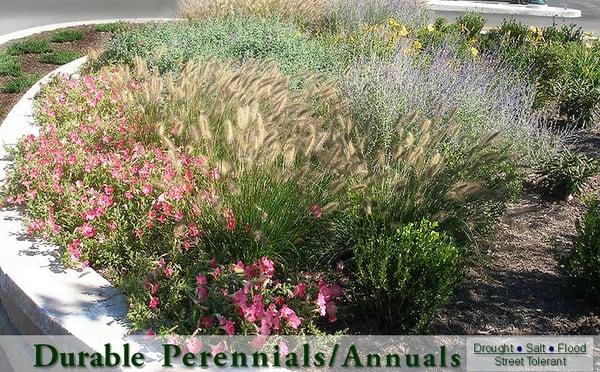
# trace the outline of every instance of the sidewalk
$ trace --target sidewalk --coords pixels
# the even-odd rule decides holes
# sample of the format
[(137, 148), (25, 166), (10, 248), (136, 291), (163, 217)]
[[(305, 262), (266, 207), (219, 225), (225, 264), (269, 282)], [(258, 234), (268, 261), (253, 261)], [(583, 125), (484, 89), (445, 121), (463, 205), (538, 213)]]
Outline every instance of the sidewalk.
[(578, 18), (582, 15), (580, 10), (576, 9), (557, 7), (545, 5), (523, 5), (513, 4), (506, 2), (476, 1), (462, 0), (428, 0), (429, 8), (435, 11), (444, 11), (459, 12), (474, 11), (479, 13), (500, 14), (535, 16), (571, 18)]

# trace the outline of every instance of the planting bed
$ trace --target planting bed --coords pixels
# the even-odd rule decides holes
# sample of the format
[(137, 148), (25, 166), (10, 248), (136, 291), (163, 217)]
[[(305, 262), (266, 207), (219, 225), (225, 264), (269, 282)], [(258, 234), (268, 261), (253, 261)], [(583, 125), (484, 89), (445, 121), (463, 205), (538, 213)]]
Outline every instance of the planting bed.
[(44, 32), (36, 35), (15, 40), (0, 46), (0, 120), (2, 120), (22, 95), (28, 89), (39, 79), (56, 68), (87, 54), (92, 51), (101, 49), (114, 33), (129, 27), (125, 24), (107, 24), (105, 25), (88, 25), (78, 26)]
[[(600, 98), (600, 43), (584, 39), (582, 31), (568, 27), (539, 29), (509, 22), (482, 35), (483, 19), (470, 13), (451, 24), (441, 19), (431, 24), (414, 2), (356, 4), (353, 0), (281, 2), (236, 3), (235, 11), (217, 1), (208, 7), (194, 1), (183, 2), (185, 21), (167, 24), (150, 24), (113, 33), (108, 43), (101, 28), (90, 26), (37, 36), (25, 43), (8, 45), (6, 52), (25, 64), (33, 51), (44, 53), (43, 61), (65, 62), (79, 54), (51, 54), (49, 48), (64, 51), (102, 45), (78, 75), (53, 77), (36, 98), (34, 116), (40, 132), (22, 138), (9, 153), (13, 160), (3, 187), (2, 206), (27, 212), (27, 234), (61, 246), (59, 262), (84, 273), (90, 265), (127, 296), (129, 324), (134, 330), (173, 337), (178, 334), (239, 334), (265, 336), (273, 334), (368, 333), (597, 333), (600, 325), (593, 301), (599, 290), (592, 284), (599, 273), (581, 266), (600, 257), (596, 236), (599, 226), (594, 199), (598, 194), (597, 137), (594, 133)], [(5, 74), (24, 76), (6, 59)]]

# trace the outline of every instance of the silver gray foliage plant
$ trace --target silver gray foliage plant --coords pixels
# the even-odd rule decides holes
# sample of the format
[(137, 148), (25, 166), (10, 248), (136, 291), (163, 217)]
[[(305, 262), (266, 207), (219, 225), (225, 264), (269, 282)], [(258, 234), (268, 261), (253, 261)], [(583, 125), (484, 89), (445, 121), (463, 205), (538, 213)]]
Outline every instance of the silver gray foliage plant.
[(328, 20), (334, 28), (354, 28), (362, 24), (370, 24), (379, 23), (391, 17), (402, 23), (415, 27), (426, 24), (430, 20), (430, 15), (424, 0), (328, 0), (326, 13)]
[(342, 90), (347, 97), (354, 120), (364, 133), (370, 133), (371, 146), (385, 146), (393, 142), (398, 123), (411, 114), (417, 114), (427, 118), (437, 118), (436, 125), (445, 126), (455, 121), (461, 128), (458, 137), (451, 141), (468, 143), (488, 134), (497, 132), (503, 143), (530, 165), (556, 152), (564, 136), (553, 135), (544, 128), (533, 108), (534, 88), (507, 67), (491, 59), (464, 60), (448, 48), (441, 48), (427, 55), (417, 56), (406, 53), (406, 48), (399, 47), (390, 60), (376, 57), (368, 57), (352, 65), (342, 83)]

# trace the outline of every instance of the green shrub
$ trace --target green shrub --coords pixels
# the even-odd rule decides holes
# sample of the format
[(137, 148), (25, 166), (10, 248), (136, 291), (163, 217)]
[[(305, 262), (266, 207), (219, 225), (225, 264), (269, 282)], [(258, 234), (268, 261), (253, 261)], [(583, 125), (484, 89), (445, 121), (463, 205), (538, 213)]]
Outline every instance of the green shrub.
[(485, 25), (485, 20), (480, 14), (470, 11), (461, 16), (457, 18), (455, 23), (459, 31), (463, 34), (469, 39), (478, 38), (482, 30)]
[(36, 74), (32, 75), (26, 75), (13, 78), (3, 85), (0, 89), (3, 93), (23, 93), (28, 89), (42, 77)]
[(563, 43), (554, 42), (537, 45), (533, 50), (531, 61), (531, 78), (537, 85), (536, 106), (547, 111), (552, 115), (554, 120), (572, 127), (588, 127), (594, 124), (600, 107), (600, 58), (599, 53), (600, 47), (587, 48), (580, 42), (573, 42)]
[(85, 35), (84, 31), (76, 30), (72, 30), (69, 29), (65, 30), (60, 30), (54, 33), (50, 38), (50, 42), (60, 43), (78, 41), (82, 39)]
[(420, 223), (413, 223), (391, 230), (387, 227), (375, 226), (366, 227), (357, 238), (357, 243), (352, 247), (355, 257), (357, 281), (361, 291), (357, 298), (363, 310), (368, 313), (370, 318), (378, 320), (388, 330), (395, 332), (422, 332), (439, 309), (447, 302), (463, 276), (463, 262), (460, 251), (449, 237), (436, 231), (437, 224), (423, 219)]
[(127, 27), (123, 22), (115, 22), (111, 23), (101, 24), (95, 25), (95, 27), (94, 28), (96, 32), (115, 33), (119, 33), (124, 31), (128, 28)]
[(589, 127), (596, 120), (600, 105), (600, 48), (599, 43), (584, 45), (581, 29), (574, 26), (552, 26), (545, 28), (528, 27), (517, 21), (503, 21), (500, 27), (483, 36), (479, 46), (485, 54), (500, 58), (503, 62), (512, 67), (536, 85), (537, 89), (535, 103), (535, 107), (541, 110), (548, 119), (576, 127)]
[(58, 65), (62, 65), (70, 62), (80, 57), (80, 54), (76, 52), (66, 51), (58, 51), (56, 52), (52, 52), (44, 54), (39, 57), (39, 61), (43, 63)]
[(46, 40), (24, 40), (26, 41), (17, 42), (10, 45), (7, 49), (7, 53), (11, 55), (34, 54), (50, 52), (52, 49), (48, 41)]
[(529, 28), (524, 24), (516, 20), (504, 20), (501, 24), (498, 29), (495, 29), (490, 32), (490, 36), (498, 37), (502, 39), (502, 42), (509, 44), (516, 45), (520, 45), (524, 44), (527, 40), (528, 36), (530, 32)]
[(557, 106), (558, 115), (579, 127), (589, 127), (595, 123), (600, 107), (600, 44), (596, 43), (595, 47), (588, 49), (580, 43), (570, 43), (552, 46), (561, 50), (559, 62), (561, 71), (555, 78), (539, 82), (544, 86), (551, 86), (546, 90), (551, 90)]
[(568, 150), (566, 150), (542, 163), (540, 168), (537, 172), (539, 176), (537, 184), (545, 194), (553, 198), (563, 199), (572, 194), (580, 192), (588, 179), (598, 171), (598, 162), (582, 154)]
[(600, 208), (598, 199), (592, 199), (588, 203), (586, 212), (582, 219), (576, 223), (577, 234), (573, 241), (574, 245), (572, 250), (566, 259), (565, 266), (566, 271), (577, 293), (593, 302), (597, 302), (600, 295)]
[(233, 59), (239, 61), (251, 59), (272, 59), (284, 73), (293, 77), (300, 82), (308, 71), (329, 72), (337, 71), (339, 67), (339, 51), (334, 47), (318, 41), (310, 39), (294, 26), (274, 19), (258, 19), (238, 17), (230, 17), (225, 19), (219, 19), (193, 24), (186, 23), (154, 24), (120, 34), (114, 39), (100, 58), (100, 63), (123, 62), (131, 65), (136, 57), (148, 58), (149, 67), (156, 67), (162, 72), (178, 70), (181, 63), (197, 57), (215, 57), (220, 60)]
[(575, 25), (576, 24), (566, 25), (561, 25), (559, 28), (556, 24), (553, 25), (542, 29), (543, 38), (547, 42), (567, 43), (572, 42), (581, 42), (583, 38), (583, 32), (582, 28)]
[(13, 56), (3, 51), (0, 51), (0, 76), (11, 76), (16, 77), (21, 74), (21, 66), (18, 60)]

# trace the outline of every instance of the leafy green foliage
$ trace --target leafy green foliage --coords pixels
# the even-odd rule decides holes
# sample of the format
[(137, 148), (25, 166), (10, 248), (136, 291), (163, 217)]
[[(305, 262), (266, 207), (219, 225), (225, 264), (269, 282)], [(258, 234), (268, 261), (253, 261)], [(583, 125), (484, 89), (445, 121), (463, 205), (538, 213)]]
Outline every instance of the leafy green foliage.
[(0, 51), (0, 76), (11, 76), (16, 77), (21, 74), (21, 66), (18, 60), (14, 57), (4, 51)]
[(50, 42), (61, 43), (70, 42), (82, 40), (86, 33), (80, 30), (66, 29), (64, 30), (60, 30), (54, 33), (50, 38)]
[(582, 189), (586, 181), (598, 171), (598, 162), (584, 155), (573, 151), (565, 150), (542, 164), (538, 173), (541, 177), (538, 181), (538, 186), (549, 196), (554, 198), (563, 199), (569, 195), (575, 193), (579, 193)]
[(278, 20), (237, 17), (224, 18), (198, 23), (189, 23), (153, 24), (122, 33), (114, 39), (100, 59), (101, 64), (120, 62), (132, 64), (136, 56), (146, 58), (150, 67), (157, 67), (161, 72), (176, 71), (181, 63), (197, 57), (215, 57), (220, 60), (233, 59), (239, 61), (251, 59), (272, 59), (284, 73), (300, 81), (307, 72), (312, 71), (327, 73), (338, 70), (339, 50), (320, 41), (311, 39), (294, 26)]
[(41, 76), (34, 74), (32, 75), (26, 75), (13, 78), (3, 85), (0, 89), (3, 93), (23, 93), (39, 80)]
[(455, 23), (459, 31), (463, 34), (469, 39), (478, 38), (485, 24), (485, 20), (480, 14), (473, 12), (468, 12), (463, 15), (457, 18)]
[(127, 26), (122, 22), (115, 22), (111, 23), (108, 23), (95, 25), (94, 28), (96, 32), (117, 33), (124, 32), (127, 28)]
[(597, 302), (600, 295), (600, 207), (598, 199), (592, 199), (588, 203), (586, 212), (582, 219), (576, 223), (577, 234), (573, 241), (574, 246), (565, 262), (566, 271), (570, 278), (576, 291), (582, 296), (591, 300)]
[(550, 45), (557, 49), (558, 57), (557, 63), (560, 72), (555, 77), (544, 80), (539, 79), (539, 84), (543, 90), (551, 92), (553, 100), (557, 106), (558, 115), (579, 127), (588, 127), (594, 124), (600, 109), (600, 44), (596, 43), (594, 47), (590, 49), (582, 47), (580, 43), (567, 43), (569, 44)]
[(373, 226), (362, 231), (353, 248), (355, 258), (357, 282), (361, 291), (357, 299), (364, 311), (390, 329), (403, 332), (422, 332), (438, 309), (446, 303), (463, 276), (461, 253), (449, 237), (436, 231), (436, 224), (427, 220), (423, 220), (417, 223), (412, 223), (393, 229)]
[(80, 54), (76, 52), (66, 51), (58, 51), (54, 52), (46, 53), (40, 56), (39, 61), (43, 63), (58, 65), (62, 65), (70, 62), (80, 57)]
[(582, 41), (582, 30), (573, 26), (552, 26), (545, 28), (528, 27), (516, 21), (506, 21), (497, 29), (493, 29), (481, 39), (480, 46), (487, 54), (499, 56), (505, 62), (521, 72), (537, 86), (536, 107), (545, 110), (552, 120), (564, 123), (568, 126), (587, 127), (594, 123), (600, 106), (600, 45)]
[(49, 42), (46, 40), (34, 40), (27, 40), (14, 43), (10, 45), (7, 49), (7, 53), (14, 56), (18, 55), (29, 54), (36, 54), (50, 52), (52, 49)]
[(575, 25), (576, 24), (566, 25), (561, 25), (560, 27), (555, 24), (543, 29), (544, 40), (547, 42), (568, 43), (571, 42), (581, 42), (583, 38), (583, 32), (582, 28)]

